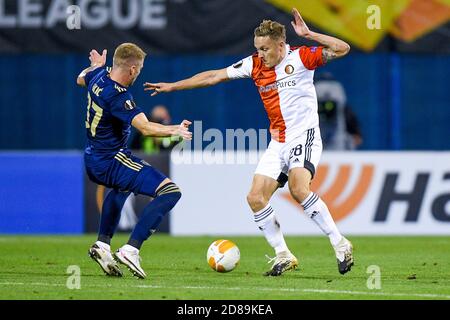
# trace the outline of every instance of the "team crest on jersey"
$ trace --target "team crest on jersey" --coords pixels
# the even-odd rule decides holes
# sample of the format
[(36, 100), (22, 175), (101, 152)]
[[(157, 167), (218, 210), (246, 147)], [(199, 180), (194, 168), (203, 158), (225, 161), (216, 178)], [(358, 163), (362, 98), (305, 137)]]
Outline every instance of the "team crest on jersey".
[(292, 74), (294, 72), (294, 68), (293, 66), (289, 64), (289, 66), (288, 64), (285, 68), (285, 72), (288, 74)]
[(231, 66), (235, 67), (233, 68), (237, 68), (236, 69), (241, 67), (243, 63), (242, 59), (241, 61), (237, 62)]
[(124, 105), (125, 109), (127, 110), (131, 110), (135, 108), (136, 106), (135, 102), (131, 100), (126, 100), (125, 104)]

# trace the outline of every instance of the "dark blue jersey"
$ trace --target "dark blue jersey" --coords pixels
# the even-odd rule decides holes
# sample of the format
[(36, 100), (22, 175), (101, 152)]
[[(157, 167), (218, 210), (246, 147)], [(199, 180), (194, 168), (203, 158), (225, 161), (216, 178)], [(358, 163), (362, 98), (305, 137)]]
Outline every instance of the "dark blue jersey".
[(132, 155), (127, 148), (127, 143), (130, 133), (132, 119), (143, 111), (135, 105), (132, 96), (125, 87), (110, 79), (109, 74), (105, 68), (98, 68), (85, 75), (85, 82), (88, 89), (88, 105), (86, 121), (87, 143), (84, 157), (87, 174), (93, 182), (122, 191), (131, 191), (137, 194), (144, 194), (156, 198), (156, 190), (167, 177), (142, 160)]
[(85, 78), (85, 82), (88, 89), (88, 101), (86, 121), (87, 143), (87, 152), (92, 153), (110, 154), (112, 156), (122, 149), (126, 149), (131, 130), (131, 123), (133, 118), (143, 111), (134, 104), (132, 96), (125, 87), (109, 78), (109, 74), (105, 68), (98, 68), (86, 74)]

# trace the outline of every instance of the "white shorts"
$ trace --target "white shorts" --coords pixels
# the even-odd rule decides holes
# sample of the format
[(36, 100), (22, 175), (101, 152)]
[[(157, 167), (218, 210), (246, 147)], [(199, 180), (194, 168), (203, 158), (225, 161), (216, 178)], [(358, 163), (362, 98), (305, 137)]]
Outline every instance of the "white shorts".
[(288, 143), (281, 143), (274, 140), (271, 140), (267, 149), (260, 160), (256, 169), (255, 174), (267, 176), (279, 181), (281, 186), (287, 181), (287, 177), (289, 170), (298, 167), (303, 167), (309, 170), (314, 178), (314, 175), (320, 159), (322, 151), (322, 141), (320, 133), (320, 129), (318, 127), (307, 130), (302, 135)]

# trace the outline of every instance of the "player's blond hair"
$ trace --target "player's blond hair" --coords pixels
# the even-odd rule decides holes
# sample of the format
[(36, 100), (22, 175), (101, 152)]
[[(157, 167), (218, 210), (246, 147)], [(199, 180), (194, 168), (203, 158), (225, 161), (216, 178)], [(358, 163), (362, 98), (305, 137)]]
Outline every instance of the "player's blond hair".
[(147, 54), (138, 46), (132, 43), (123, 43), (117, 47), (114, 54), (113, 61), (114, 66), (119, 67), (132, 65), (144, 60)]
[(275, 40), (281, 40), (285, 41), (286, 39), (286, 30), (285, 26), (275, 21), (267, 20), (263, 20), (259, 26), (254, 30), (254, 35), (259, 37), (263, 37), (268, 36), (272, 39)]

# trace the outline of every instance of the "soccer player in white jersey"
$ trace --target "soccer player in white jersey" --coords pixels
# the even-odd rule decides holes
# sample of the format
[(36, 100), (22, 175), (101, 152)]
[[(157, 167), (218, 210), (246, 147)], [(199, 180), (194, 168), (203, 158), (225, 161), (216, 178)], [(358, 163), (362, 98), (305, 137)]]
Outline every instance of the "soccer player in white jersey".
[(302, 206), (304, 211), (329, 238), (336, 254), (339, 273), (344, 274), (350, 270), (353, 264), (352, 245), (338, 230), (326, 205), (316, 193), (310, 191), (310, 184), (320, 159), (322, 147), (317, 109), (317, 99), (313, 81), (314, 69), (333, 59), (346, 55), (351, 48), (348, 44), (336, 38), (310, 31), (295, 7), (292, 11), (294, 19), (291, 23), (298, 36), (321, 43), (319, 47), (292, 47), (286, 43), (286, 31), (284, 26), (275, 21), (265, 20), (254, 31), (254, 44), (258, 52), (226, 68), (202, 72), (190, 78), (173, 83), (145, 83), (145, 90), (153, 90), (152, 96), (161, 93), (211, 86), (229, 80), (244, 78), (252, 78), (257, 87), (270, 121), (271, 142), (256, 169), (251, 188), (247, 200), (254, 214), (254, 219), (270, 245), (274, 248), (276, 256), (272, 268), (264, 275), (271, 276), (279, 276), (285, 271), (295, 269), (298, 265), (297, 259), (288, 249), (273, 209), (270, 204), (270, 200), (275, 191), (288, 182), (290, 192), (294, 199)]

